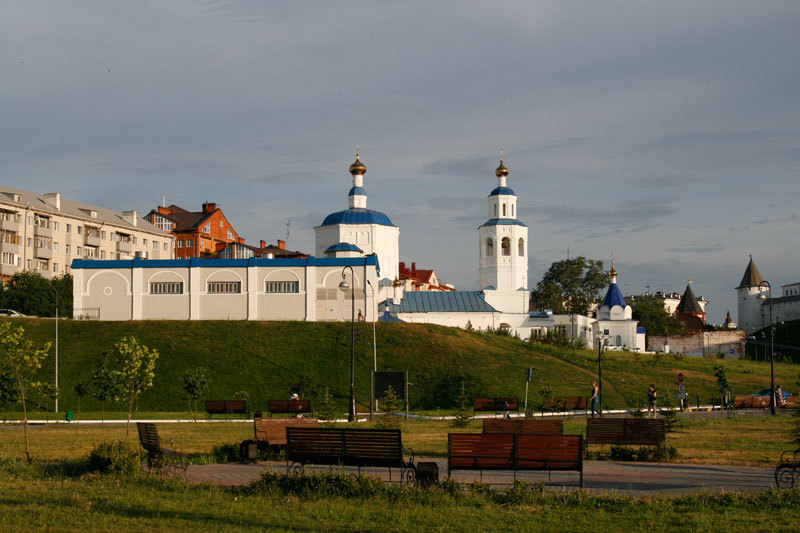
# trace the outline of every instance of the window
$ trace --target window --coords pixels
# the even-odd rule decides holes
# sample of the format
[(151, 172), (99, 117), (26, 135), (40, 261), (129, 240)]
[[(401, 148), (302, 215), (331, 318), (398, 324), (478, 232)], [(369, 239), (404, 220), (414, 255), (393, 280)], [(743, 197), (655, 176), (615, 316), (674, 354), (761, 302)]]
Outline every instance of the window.
[(190, 248), (193, 247), (193, 240), (187, 240), (186, 243), (186, 247)]
[(221, 220), (219, 222), (219, 227), (222, 228), (224, 227), (224, 222), (225, 221)]
[(132, 237), (132, 242), (134, 245), (137, 244), (137, 237), (135, 236)]
[(59, 231), (59, 223), (58, 221), (54, 221), (53, 224), (53, 228), (55, 231)]
[(183, 294), (183, 282), (150, 282), (150, 294)]
[(497, 218), (497, 204), (495, 204), (493, 205), (494, 209), (494, 217)]
[(210, 223), (208, 223), (202, 227), (202, 231), (205, 233), (210, 233)]
[(102, 240), (106, 240), (106, 231), (101, 231), (101, 238)]
[(145, 246), (146, 247), (148, 243), (147, 239), (143, 239), (142, 242), (143, 246)]
[(66, 224), (66, 233), (69, 234), (71, 233), (71, 224)]
[(27, 225), (29, 226), (33, 226), (33, 218), (32, 216), (28, 216), (27, 219)]
[(49, 264), (47, 260), (43, 260), (39, 259), (41, 260), (37, 260), (36, 266), (37, 270), (40, 270), (45, 271), (49, 270)]
[(524, 247), (525, 249), (524, 239), (520, 238), (518, 242), (518, 254), (521, 258), (525, 256), (525, 252)]
[(87, 246), (85, 249), (86, 257), (97, 257), (97, 250), (96, 248)]
[(615, 342), (616, 340), (616, 346), (622, 346), (622, 339), (620, 335), (616, 335)]
[(504, 237), (501, 242), (502, 251), (502, 255), (505, 256), (510, 256), (510, 249), (511, 245), (510, 244), (510, 240), (508, 237)]
[(168, 250), (168, 243), (166, 242), (164, 243), (163, 244), (163, 251), (167, 252)]
[(0, 230), (0, 242), (8, 244), (19, 244), (19, 237), (16, 232), (5, 230)]
[(487, 251), (486, 253), (487, 257), (492, 257), (493, 255), (493, 242), (491, 238), (488, 238), (486, 244)]
[(58, 252), (59, 250), (59, 244), (57, 242), (53, 242), (52, 247), (53, 245), (53, 250), (54, 252)]
[(33, 239), (30, 237), (28, 237), (27, 240), (27, 247), (32, 247), (33, 245)]
[(2, 264), (14, 266), (17, 264), (15, 256), (15, 254), (7, 252), (2, 252), (2, 256), (0, 258), (0, 263)]
[(182, 240), (177, 241), (178, 244), (177, 245), (178, 248), (183, 248), (184, 246), (184, 241)]
[(166, 218), (162, 216), (158, 215), (153, 215), (149, 221), (155, 225), (155, 226), (163, 231), (171, 231), (173, 228), (173, 222)]
[(106, 252), (105, 250), (101, 250), (100, 253), (100, 259), (104, 260), (105, 258), (106, 260)]
[(295, 293), (299, 292), (299, 281), (267, 281), (266, 286), (265, 293)]
[(81, 255), (81, 248), (82, 247), (78, 246), (76, 248), (76, 255), (80, 257)]
[(58, 265), (59, 264), (55, 263), (53, 265), (53, 272), (56, 273), (58, 272)]
[(152, 247), (154, 251), (157, 251), (158, 249), (158, 242), (154, 241), (152, 243)]
[(511, 204), (511, 216), (514, 217), (515, 215), (515, 208), (514, 204)]
[(31, 259), (27, 259), (26, 262), (26, 266), (28, 270), (32, 269), (32, 261)]
[(505, 216), (506, 216), (506, 206), (505, 202), (502, 206), (502, 215)]
[(241, 291), (241, 282), (208, 282), (208, 288), (207, 292), (210, 294), (239, 294)]
[(65, 252), (66, 254), (70, 254), (71, 252), (71, 245), (69, 244), (65, 244)]
[(233, 233), (229, 228), (227, 231), (227, 235), (228, 239), (233, 240), (235, 239), (235, 237)]
[(81, 226), (76, 226), (76, 231), (78, 235), (82, 235), (83, 233), (83, 227)]

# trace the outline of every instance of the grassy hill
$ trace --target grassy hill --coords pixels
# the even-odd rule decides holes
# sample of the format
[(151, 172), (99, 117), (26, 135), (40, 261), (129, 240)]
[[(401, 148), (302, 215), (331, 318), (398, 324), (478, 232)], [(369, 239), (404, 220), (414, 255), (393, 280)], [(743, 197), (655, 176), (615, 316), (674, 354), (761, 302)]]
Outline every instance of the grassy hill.
[[(187, 411), (181, 380), (186, 369), (205, 366), (211, 378), (205, 399), (231, 399), (238, 390), (247, 392), (253, 409), (265, 409), (267, 399), (284, 399), (297, 389), (315, 405), (327, 386), (343, 410), (349, 394), (350, 351), (350, 323), (211, 321), (171, 321), (103, 322), (63, 320), (59, 322), (60, 410), (74, 409), (76, 401), (73, 385), (90, 377), (104, 352), (121, 336), (134, 335), (142, 343), (160, 352), (154, 387), (143, 394), (138, 408), (143, 411)], [(539, 388), (548, 385), (555, 395), (587, 395), (597, 371), (597, 352), (532, 345), (516, 339), (432, 325), (378, 323), (376, 333), (379, 370), (409, 370), (411, 409), (428, 410), (452, 408), (461, 383), (465, 382), (470, 395), (510, 395), (525, 398), (525, 367), (534, 367), (528, 404), (540, 405)], [(716, 390), (713, 366), (725, 365), (734, 393), (747, 394), (769, 384), (769, 364), (750, 361), (715, 360), (669, 355), (638, 355), (606, 351), (603, 358), (604, 408), (623, 408), (644, 401), (648, 383), (653, 382), (661, 392), (674, 394), (676, 372), (684, 372), (692, 404), (697, 393), (705, 404)], [(372, 323), (356, 324), (356, 394), (360, 404), (369, 405), (369, 372), (372, 367)], [(55, 322), (51, 319), (14, 319), (38, 345), (54, 339)], [(776, 363), (776, 382), (797, 393), (798, 366)], [(99, 410), (99, 403), (90, 398), (83, 398), (81, 410)], [(53, 357), (47, 360), (43, 371), (52, 374)]]

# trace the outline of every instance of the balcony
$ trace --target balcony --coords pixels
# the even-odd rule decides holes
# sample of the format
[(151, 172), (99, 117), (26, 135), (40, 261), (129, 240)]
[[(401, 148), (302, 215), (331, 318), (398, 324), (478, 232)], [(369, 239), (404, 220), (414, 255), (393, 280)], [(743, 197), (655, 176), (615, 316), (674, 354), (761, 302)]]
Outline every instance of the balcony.
[(101, 240), (99, 235), (92, 235), (88, 234), (85, 236), (85, 240), (84, 242), (86, 246), (89, 246), (97, 248), (101, 246)]
[(46, 248), (35, 248), (35, 252), (34, 253), (35, 257), (43, 259), (52, 259), (53, 255), (52, 249)]
[(133, 246), (132, 242), (117, 241), (117, 251), (121, 253), (131, 254), (133, 251)]
[(20, 227), (20, 222), (12, 220), (0, 219), (0, 230), (8, 230), (18, 232)]
[(20, 255), (20, 246), (17, 244), (8, 243), (0, 242), (0, 251)]
[(20, 267), (14, 266), (12, 265), (0, 264), (0, 275), (7, 275), (12, 276), (20, 271)]
[(34, 234), (38, 236), (48, 237), (52, 237), (52, 231), (50, 227), (35, 225), (34, 228)]
[(36, 273), (47, 279), (51, 279), (53, 277), (53, 273), (48, 269), (41, 269), (38, 268), (34, 269), (35, 274)]

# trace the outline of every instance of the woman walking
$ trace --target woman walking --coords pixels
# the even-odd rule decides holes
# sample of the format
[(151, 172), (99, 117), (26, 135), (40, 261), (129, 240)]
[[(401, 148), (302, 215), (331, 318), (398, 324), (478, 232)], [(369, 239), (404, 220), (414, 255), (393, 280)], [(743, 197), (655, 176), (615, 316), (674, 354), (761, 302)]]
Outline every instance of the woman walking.
[(657, 393), (654, 384), (650, 383), (647, 395), (648, 399), (648, 415), (652, 418), (656, 418), (656, 409)]

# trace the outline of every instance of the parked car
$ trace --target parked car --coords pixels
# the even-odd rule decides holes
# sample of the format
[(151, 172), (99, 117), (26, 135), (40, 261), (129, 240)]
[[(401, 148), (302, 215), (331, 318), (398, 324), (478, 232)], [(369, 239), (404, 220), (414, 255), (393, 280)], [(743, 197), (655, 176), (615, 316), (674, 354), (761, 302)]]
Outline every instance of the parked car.
[[(759, 389), (753, 394), (756, 396), (769, 396), (770, 390), (769, 386), (764, 388)], [(792, 395), (792, 393), (787, 391), (788, 390), (782, 390), (784, 401), (787, 398)]]
[(27, 315), (25, 315), (14, 310), (8, 309), (0, 309), (0, 316), (17, 317), (23, 317)]

